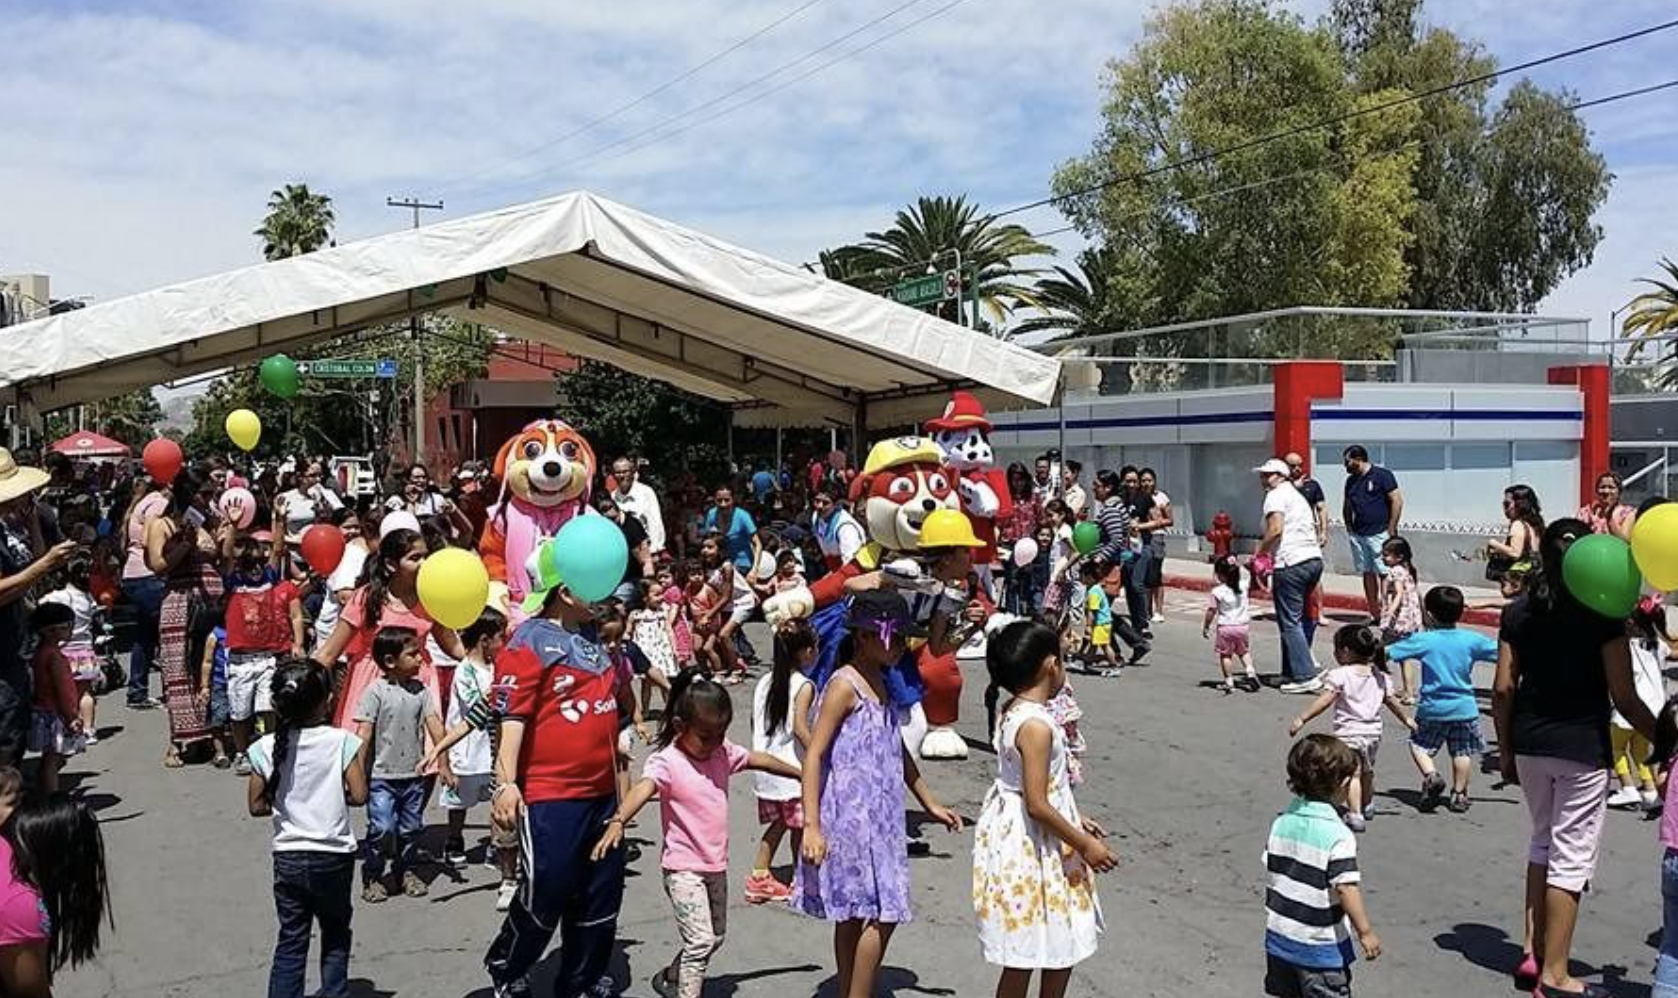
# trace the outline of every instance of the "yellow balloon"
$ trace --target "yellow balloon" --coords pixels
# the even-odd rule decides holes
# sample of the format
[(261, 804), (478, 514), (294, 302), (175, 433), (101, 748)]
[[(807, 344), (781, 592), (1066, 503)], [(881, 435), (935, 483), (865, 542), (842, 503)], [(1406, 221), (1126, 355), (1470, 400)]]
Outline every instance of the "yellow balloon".
[(490, 581), (487, 570), (477, 555), (461, 548), (446, 548), (427, 557), (422, 564), (417, 579), (418, 594), (423, 607), (434, 621), (452, 629), (464, 628), (477, 620), (488, 603)]
[(250, 452), (259, 442), (261, 432), (261, 423), (257, 414), (248, 409), (237, 409), (228, 414), (225, 421), (225, 431), (234, 444), (244, 451)]
[(1634, 557), (1647, 583), (1653, 587), (1664, 592), (1678, 591), (1678, 503), (1665, 503), (1650, 509), (1636, 520), (1631, 535), (1631, 544)]

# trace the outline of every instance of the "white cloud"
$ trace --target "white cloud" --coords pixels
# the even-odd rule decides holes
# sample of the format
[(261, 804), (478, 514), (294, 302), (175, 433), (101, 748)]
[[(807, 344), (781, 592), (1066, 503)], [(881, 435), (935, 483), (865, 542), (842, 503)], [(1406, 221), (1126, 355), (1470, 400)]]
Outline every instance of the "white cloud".
[[(0, 269), (52, 271), (59, 294), (117, 295), (254, 261), (259, 247), (251, 234), (270, 188), (299, 179), (336, 196), (340, 240), (391, 230), (406, 222), (382, 203), (388, 193), (444, 198), (452, 215), (584, 186), (793, 261), (885, 223), (894, 209), (921, 193), (967, 193), (993, 207), (1041, 197), (1055, 165), (1085, 149), (1096, 128), (1102, 63), (1128, 49), (1152, 6), (1143, 0), (969, 0), (802, 83), (666, 139), (595, 151), (698, 106), (889, 11), (904, 0), (823, 0), (713, 67), (596, 128), (530, 156), (521, 155), (598, 117), (798, 6), (798, 0), (647, 0), (621, 4), (424, 0), (254, 0), (248, 4), (181, 7), (206, 13), (195, 21), (169, 5), (113, 5), (66, 14), (38, 4), (10, 20), (14, 35), (31, 39), (0, 63), (9, 153), (0, 159)], [(1625, 281), (1671, 250), (1654, 219), (1671, 218), (1678, 132), (1667, 102), (1654, 99), (1593, 111), (1590, 120), (1621, 181), (1601, 219), (1609, 234), (1595, 266), (1560, 289), (1546, 308), (1603, 315), (1624, 296)], [(1645, 0), (1590, 6), (1559, 0), (1526, 3), (1515, 19), (1500, 0), (1434, 0), (1432, 18), (1476, 36), (1508, 63), (1661, 18), (1668, 3)], [(1570, 86), (1586, 98), (1671, 75), (1659, 57), (1671, 44), (1654, 39), (1537, 71), (1540, 84)], [(922, 0), (872, 30), (695, 116), (710, 115), (940, 8), (947, 0)], [(1017, 219), (1042, 230), (1063, 224), (1050, 208)], [(1294, 8), (1314, 19), (1327, 0), (1302, 0)]]

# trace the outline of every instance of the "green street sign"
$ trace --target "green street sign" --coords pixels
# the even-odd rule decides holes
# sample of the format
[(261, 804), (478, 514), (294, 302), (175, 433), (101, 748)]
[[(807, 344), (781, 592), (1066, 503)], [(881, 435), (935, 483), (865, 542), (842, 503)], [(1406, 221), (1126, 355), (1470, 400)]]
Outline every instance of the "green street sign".
[(321, 359), (297, 363), (299, 374), (307, 377), (348, 379), (355, 378), (394, 378), (397, 373), (396, 361), (391, 359), (357, 360), (333, 359)]
[(898, 303), (911, 307), (922, 307), (957, 298), (960, 287), (960, 277), (957, 271), (951, 270), (941, 274), (934, 274), (915, 277), (899, 283), (892, 288), (888, 296)]

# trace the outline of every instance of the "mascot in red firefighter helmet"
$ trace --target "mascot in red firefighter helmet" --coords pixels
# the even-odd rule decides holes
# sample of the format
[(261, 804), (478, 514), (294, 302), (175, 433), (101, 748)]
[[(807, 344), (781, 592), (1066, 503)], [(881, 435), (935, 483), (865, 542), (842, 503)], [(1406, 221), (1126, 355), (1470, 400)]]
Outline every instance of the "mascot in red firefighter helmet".
[(957, 485), (962, 509), (968, 516), (982, 545), (973, 555), (974, 566), (987, 590), (993, 591), (990, 568), (996, 561), (996, 521), (1012, 513), (1012, 503), (1004, 471), (996, 468), (990, 438), (992, 426), (981, 403), (968, 391), (955, 391), (939, 417), (928, 421), (925, 428), (939, 448), (945, 464), (959, 475)]

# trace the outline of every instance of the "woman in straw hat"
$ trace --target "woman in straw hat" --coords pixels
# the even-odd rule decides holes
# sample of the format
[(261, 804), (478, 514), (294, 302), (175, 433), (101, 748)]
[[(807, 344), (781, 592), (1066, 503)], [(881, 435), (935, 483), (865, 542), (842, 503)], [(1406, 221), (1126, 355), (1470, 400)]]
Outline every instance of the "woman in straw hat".
[(13, 766), (22, 760), (30, 715), (29, 679), (26, 664), (19, 653), (24, 637), (24, 598), (34, 586), (69, 557), (77, 545), (69, 540), (47, 548), (42, 537), (40, 513), (36, 506), (36, 493), (49, 482), (49, 474), (38, 468), (18, 465), (8, 450), (0, 447), (0, 766)]
[(208, 719), (208, 700), (198, 696), (199, 663), (205, 637), (222, 618), (223, 583), (214, 563), (215, 544), (205, 527), (209, 494), (204, 482), (190, 469), (182, 469), (172, 483), (170, 507), (165, 515), (154, 518), (146, 527), (147, 565), (166, 581), (166, 587), (160, 610), (157, 662), (163, 678), (164, 697), (170, 725), (170, 744), (163, 762), (166, 768), (182, 766), (181, 749), (209, 737), (212, 732)]

